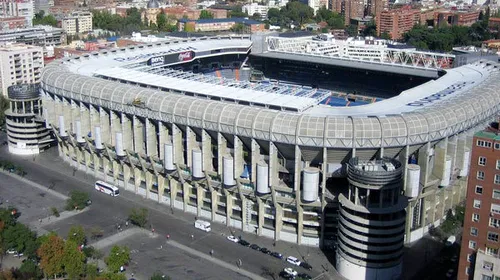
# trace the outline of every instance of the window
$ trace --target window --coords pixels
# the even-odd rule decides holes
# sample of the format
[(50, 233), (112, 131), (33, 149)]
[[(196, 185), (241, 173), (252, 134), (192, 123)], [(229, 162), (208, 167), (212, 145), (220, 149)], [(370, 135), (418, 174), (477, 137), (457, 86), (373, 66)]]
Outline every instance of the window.
[(500, 184), (500, 174), (495, 174), (494, 180), (494, 184)]
[(490, 148), (492, 147), (492, 143), (487, 141), (479, 140), (477, 140), (477, 146), (482, 147)]
[(498, 242), (499, 237), (498, 233), (492, 232), (488, 232), (487, 240), (488, 239), (490, 241), (494, 242)]
[(500, 199), (500, 190), (494, 189), (493, 192), (492, 197), (495, 199)]
[(483, 264), (482, 268), (486, 270), (491, 271), (493, 270), (493, 263), (486, 261), (484, 261)]
[(477, 171), (477, 179), (480, 180), (484, 180), (485, 175), (484, 172), (485, 171)]
[(476, 249), (476, 242), (474, 241), (469, 241), (469, 248), (472, 249)]
[(493, 248), (486, 246), (485, 254), (486, 253), (488, 255), (493, 256), (497, 256), (499, 251), (499, 249), (497, 248)]
[(465, 270), (466, 275), (470, 275), (471, 273), (471, 268), (470, 267), (466, 267), (466, 272)]
[(498, 228), (499, 226), (500, 228), (500, 219), (492, 218), (490, 218), (489, 221), (489, 226)]
[(478, 229), (474, 227), (471, 227), (470, 231), (470, 235), (473, 236), (477, 236), (478, 234)]
[(481, 200), (475, 199), (473, 203), (473, 207), (477, 209), (480, 209), (481, 207)]
[(496, 163), (496, 169), (499, 170), (500, 170), (500, 160), (497, 160)]
[(478, 194), (482, 194), (483, 192), (483, 187), (481, 186), (476, 185), (475, 193)]
[(493, 204), (492, 202), (491, 207), (491, 212), (496, 214), (500, 214), (500, 205), (498, 204)]
[(478, 160), (478, 165), (485, 166), (486, 164), (486, 157), (484, 157), (480, 156)]
[[(483, 274), (482, 273), (481, 280), (493, 280), (492, 277), (492, 276), (487, 275)], [(491, 269), (486, 269), (489, 270), (491, 271)]]
[(479, 214), (475, 213), (473, 213), (472, 216), (472, 221), (475, 222), (479, 222), (480, 217)]
[(494, 147), (496, 148), (494, 149), (500, 149), (500, 143), (495, 143)]
[(474, 255), (472, 254), (467, 254), (467, 261), (469, 262), (473, 262), (474, 260)]

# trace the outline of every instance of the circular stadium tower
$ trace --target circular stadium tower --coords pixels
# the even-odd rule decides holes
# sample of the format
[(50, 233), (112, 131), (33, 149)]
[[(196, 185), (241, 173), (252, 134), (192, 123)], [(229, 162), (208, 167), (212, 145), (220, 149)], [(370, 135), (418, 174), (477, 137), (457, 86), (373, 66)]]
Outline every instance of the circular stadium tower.
[(44, 149), (48, 147), (53, 140), (42, 116), (41, 101), (38, 85), (32, 85), (25, 84), (23, 85), (13, 85), (8, 88), (8, 92), (9, 108), (5, 111), (9, 152), (16, 154), (20, 154), (24, 155), (31, 154), (37, 154)]
[(399, 279), (402, 271), (402, 260), (404, 241), (407, 198), (401, 195), (403, 183), (403, 167), (400, 161), (387, 158), (371, 161), (362, 161), (357, 158), (352, 158), (348, 163), (347, 174), (349, 185), (347, 196), (341, 194), (339, 199), (341, 204), (340, 209), (336, 270), (348, 279)]

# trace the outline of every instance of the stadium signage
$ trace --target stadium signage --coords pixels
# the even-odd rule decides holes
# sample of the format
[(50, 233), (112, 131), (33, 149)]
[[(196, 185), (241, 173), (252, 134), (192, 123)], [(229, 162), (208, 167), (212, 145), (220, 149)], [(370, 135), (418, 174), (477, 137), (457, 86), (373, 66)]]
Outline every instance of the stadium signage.
[(151, 58), (147, 61), (147, 65), (151, 66), (168, 65), (175, 64), (181, 62), (185, 62), (193, 60), (196, 54), (192, 51), (184, 51), (186, 52), (174, 53), (176, 54), (171, 54), (160, 56), (153, 57)]
[(174, 53), (190, 51), (193, 51), (197, 49), (189, 46), (187, 47), (172, 48), (164, 51), (151, 53), (146, 53), (128, 57), (120, 57), (112, 58), (116, 61), (123, 62), (128, 62), (145, 59), (149, 59), (147, 58), (162, 56)]
[(410, 106), (419, 107), (428, 105), (449, 95), (455, 93), (459, 88), (455, 90), (444, 90), (421, 99), (407, 104), (405, 105)]

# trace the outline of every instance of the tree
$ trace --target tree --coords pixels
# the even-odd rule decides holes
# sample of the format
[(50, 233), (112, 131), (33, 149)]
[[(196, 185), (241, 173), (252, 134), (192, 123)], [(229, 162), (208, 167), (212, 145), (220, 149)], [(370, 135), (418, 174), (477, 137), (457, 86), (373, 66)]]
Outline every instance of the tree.
[(125, 275), (121, 273), (111, 272), (107, 272), (103, 274), (103, 280), (125, 280), (127, 279)]
[(231, 27), (231, 31), (238, 33), (242, 33), (244, 31), (244, 27), (246, 27), (241, 23), (237, 23), (232, 26), (234, 27)]
[(366, 37), (369, 36), (373, 36), (373, 37), (377, 35), (376, 28), (375, 20), (374, 22), (373, 20), (369, 22), (362, 31), (362, 35)]
[(4, 126), (5, 124), (5, 109), (6, 111), (9, 107), (9, 102), (5, 97), (4, 95), (0, 95), (0, 126)]
[(15, 249), (16, 251), (25, 253), (28, 256), (34, 256), (38, 247), (36, 233), (32, 231), (26, 226), (20, 223), (16, 223), (15, 225), (7, 227), (2, 234), (3, 241), (7, 248), (11, 249)]
[(79, 249), (79, 244), (71, 240), (67, 240), (64, 247), (63, 254), (63, 258), (64, 270), (67, 275), (68, 279), (80, 279), (80, 276), (83, 275), (85, 267), (85, 256)]
[(44, 272), (46, 276), (58, 275), (64, 272), (63, 266), (64, 262), (64, 252), (65, 246), (64, 242), (61, 238), (57, 236), (52, 235), (43, 243), (37, 251), (37, 253), (40, 258), (40, 266)]
[(386, 32), (382, 32), (384, 33), (381, 33), (380, 37), (381, 39), (390, 40), (391, 38), (390, 34)]
[(99, 273), (98, 272), (98, 267), (96, 264), (92, 263), (87, 263), (85, 266), (85, 279), (90, 280), (96, 280)]
[(87, 258), (96, 259), (101, 259), (103, 255), (101, 251), (97, 249), (92, 246), (85, 246), (82, 251)]
[(274, 19), (279, 19), (280, 15), (280, 10), (276, 8), (270, 8), (268, 11), (267, 16), (270, 21), (272, 19), (276, 18)]
[(163, 12), (159, 13), (157, 16), (156, 24), (158, 31), (164, 31), (166, 28), (168, 22), (166, 14)]
[(133, 208), (130, 213), (129, 215), (129, 219), (131, 222), (133, 224), (140, 227), (145, 227), (148, 221), (148, 209), (144, 208), (136, 209), (138, 208)]
[(202, 10), (200, 13), (199, 19), (213, 19), (214, 17), (212, 13), (206, 10)]
[(121, 266), (126, 265), (130, 260), (130, 251), (128, 247), (124, 246), (120, 246), (114, 245), (116, 246), (113, 246), (107, 258), (105, 258), (105, 262), (108, 267), (109, 272), (118, 272)]
[(76, 209), (81, 210), (85, 208), (86, 207), (90, 197), (88, 193), (87, 192), (79, 191), (71, 191), (70, 193), (70, 197), (67, 201), (66, 210), (72, 210)]
[(251, 19), (260, 21), (262, 19), (262, 15), (259, 13), (254, 13), (251, 18)]
[(26, 259), (21, 265), (19, 269), (19, 271), (22, 275), (22, 279), (39, 279), (44, 275), (38, 266), (34, 261), (30, 259)]
[(81, 245), (85, 245), (86, 243), (86, 237), (85, 232), (82, 226), (80, 225), (76, 225), (78, 226), (72, 226), (69, 231), (68, 234), (67, 241), (71, 241), (74, 242), (80, 246)]
[(350, 25), (345, 29), (346, 31), (351, 37), (359, 35), (358, 34), (358, 29), (356, 25)]

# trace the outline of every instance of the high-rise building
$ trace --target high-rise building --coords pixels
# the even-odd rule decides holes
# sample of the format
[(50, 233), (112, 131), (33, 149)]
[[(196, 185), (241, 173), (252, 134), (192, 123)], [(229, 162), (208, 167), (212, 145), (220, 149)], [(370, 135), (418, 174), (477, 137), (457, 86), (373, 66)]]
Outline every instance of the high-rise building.
[(397, 40), (402, 38), (402, 35), (412, 29), (414, 25), (419, 23), (420, 19), (420, 11), (416, 9), (412, 9), (410, 6), (406, 6), (398, 9), (386, 10), (381, 11), (376, 15), (377, 29), (377, 35), (379, 36), (383, 33), (389, 34), (392, 39)]
[(69, 17), (64, 18), (61, 22), (61, 27), (66, 31), (67, 35), (74, 35), (79, 33), (83, 33), (92, 31), (92, 12), (77, 11), (72, 13)]
[(33, 0), (0, 0), (0, 17), (4, 18), (7, 17), (25, 17), (25, 27), (32, 27), (32, 22), (34, 15), (34, 4)]
[(345, 18), (345, 22), (347, 26), (350, 22), (350, 19), (355, 18), (362, 18), (364, 17), (365, 9), (365, 4), (364, 0), (344, 0), (343, 6), (344, 6), (343, 10), (343, 14)]
[(8, 87), (12, 85), (27, 84), (34, 84), (40, 82), (41, 72), (44, 65), (43, 56), (43, 48), (36, 46), (32, 46), (21, 44), (8, 44), (0, 48), (0, 88), (4, 96), (6, 96)]
[(368, 6), (369, 4), (369, 14), (373, 16), (375, 16), (379, 13), (383, 11), (388, 9), (388, 1), (386, 0), (370, 0)]
[(500, 279), (500, 257), (499, 253), (500, 231), (500, 133), (498, 122), (492, 122), (489, 127), (475, 134), (472, 141), (470, 175), (468, 179), (465, 214), (460, 257), (458, 275), (458, 280), (479, 279)]
[(0, 31), (0, 45), (5, 45), (15, 43), (19, 43), (43, 47), (44, 57), (53, 56), (53, 47), (59, 46), (65, 43), (66, 37), (63, 29), (59, 28), (55, 28), (51, 26), (37, 26), (32, 28), (15, 29), (7, 30)]
[(352, 158), (347, 165), (347, 176), (349, 188), (347, 195), (341, 194), (339, 198), (340, 203), (336, 268), (339, 273), (346, 278), (351, 280), (400, 279), (402, 272), (402, 259), (404, 244), (406, 213), (405, 209), (408, 204), (408, 199), (402, 195), (404, 165), (397, 160), (386, 158), (380, 160), (362, 161), (357, 158)]

